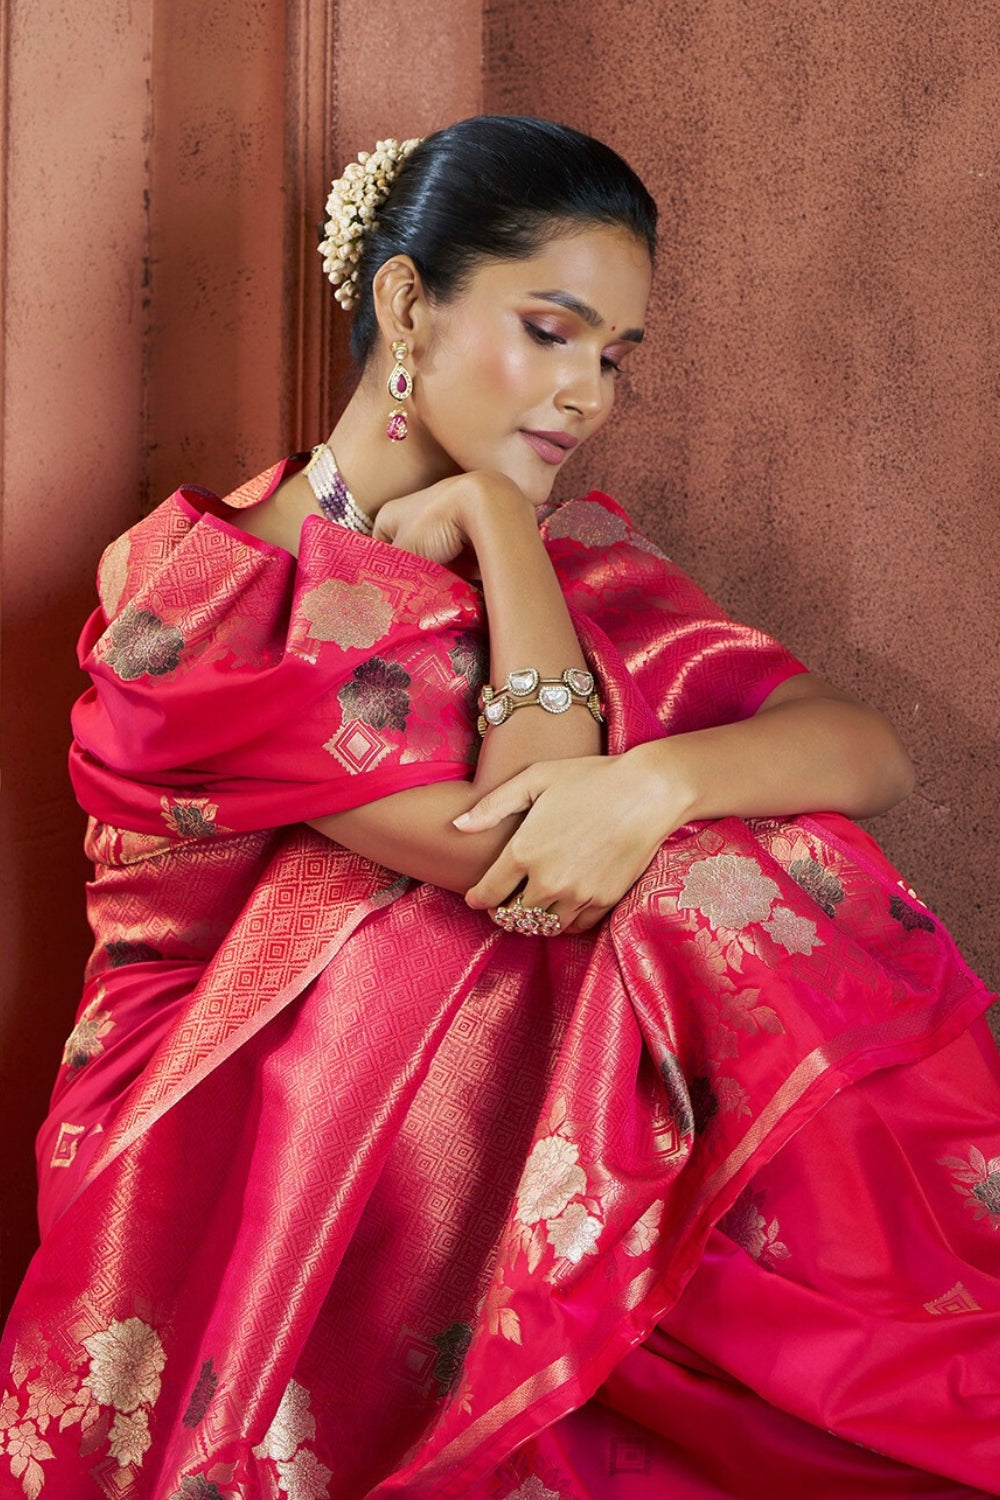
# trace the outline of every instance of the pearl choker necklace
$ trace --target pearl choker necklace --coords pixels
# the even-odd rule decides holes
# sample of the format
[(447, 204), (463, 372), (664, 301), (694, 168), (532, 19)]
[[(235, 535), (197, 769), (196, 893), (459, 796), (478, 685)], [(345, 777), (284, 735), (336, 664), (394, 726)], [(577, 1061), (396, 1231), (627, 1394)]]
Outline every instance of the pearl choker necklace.
[(313, 455), (305, 471), (316, 499), (323, 513), (331, 522), (368, 536), (373, 534), (373, 521), (358, 505), (340, 473), (330, 448), (324, 443), (313, 448)]

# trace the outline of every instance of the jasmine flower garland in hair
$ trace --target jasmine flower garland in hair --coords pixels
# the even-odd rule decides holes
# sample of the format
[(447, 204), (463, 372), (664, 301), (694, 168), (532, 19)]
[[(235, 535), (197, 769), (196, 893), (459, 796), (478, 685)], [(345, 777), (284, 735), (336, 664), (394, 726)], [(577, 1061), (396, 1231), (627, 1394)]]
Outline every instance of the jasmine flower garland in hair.
[(326, 237), (318, 247), (324, 258), (324, 271), (335, 289), (335, 298), (346, 311), (350, 311), (358, 300), (358, 278), (364, 235), (377, 224), (376, 213), (387, 197), (402, 164), (421, 141), (418, 137), (399, 142), (391, 138), (378, 142), (373, 152), (361, 152), (356, 160), (348, 164), (342, 176), (333, 183), (326, 207)]

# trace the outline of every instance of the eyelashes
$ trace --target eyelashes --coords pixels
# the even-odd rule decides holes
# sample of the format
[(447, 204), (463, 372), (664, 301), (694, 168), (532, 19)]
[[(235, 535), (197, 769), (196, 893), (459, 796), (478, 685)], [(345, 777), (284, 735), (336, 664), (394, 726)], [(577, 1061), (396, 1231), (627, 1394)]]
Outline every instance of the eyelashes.
[[(565, 345), (566, 339), (561, 335), (554, 333), (527, 319), (522, 319), (523, 325), (530, 338), (536, 343), (544, 347), (558, 346)], [(617, 375), (623, 373), (622, 365), (606, 356), (601, 356), (602, 371), (611, 372)]]

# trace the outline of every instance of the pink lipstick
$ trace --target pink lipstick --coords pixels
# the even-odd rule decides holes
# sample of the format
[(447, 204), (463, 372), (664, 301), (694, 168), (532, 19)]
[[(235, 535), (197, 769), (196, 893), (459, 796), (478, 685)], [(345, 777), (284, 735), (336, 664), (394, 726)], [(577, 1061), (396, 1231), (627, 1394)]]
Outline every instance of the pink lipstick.
[(552, 465), (559, 465), (572, 449), (576, 447), (579, 440), (566, 432), (530, 431), (521, 429), (520, 433), (543, 461)]

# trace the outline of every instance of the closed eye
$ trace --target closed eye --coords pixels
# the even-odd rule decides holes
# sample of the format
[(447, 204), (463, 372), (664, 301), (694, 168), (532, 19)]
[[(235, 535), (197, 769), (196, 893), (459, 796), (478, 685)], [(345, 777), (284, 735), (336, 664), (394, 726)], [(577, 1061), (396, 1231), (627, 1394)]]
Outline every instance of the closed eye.
[(566, 341), (562, 336), (554, 333), (528, 320), (524, 320), (523, 326), (533, 340), (541, 345), (563, 345)]

